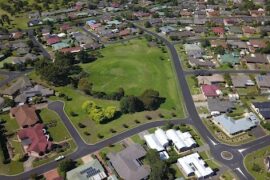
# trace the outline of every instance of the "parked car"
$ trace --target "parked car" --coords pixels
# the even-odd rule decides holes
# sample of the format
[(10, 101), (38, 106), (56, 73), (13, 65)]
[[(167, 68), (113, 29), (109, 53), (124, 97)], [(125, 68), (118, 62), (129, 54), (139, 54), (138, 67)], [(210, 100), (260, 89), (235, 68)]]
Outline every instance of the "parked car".
[(65, 158), (65, 156), (63, 155), (58, 156), (56, 159), (55, 157), (55, 161), (59, 161)]

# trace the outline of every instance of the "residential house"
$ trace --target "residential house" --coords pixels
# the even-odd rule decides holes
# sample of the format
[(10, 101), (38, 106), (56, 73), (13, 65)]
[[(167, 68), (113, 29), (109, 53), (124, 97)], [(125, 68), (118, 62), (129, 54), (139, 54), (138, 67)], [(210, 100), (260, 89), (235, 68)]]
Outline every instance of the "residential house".
[(220, 15), (220, 12), (218, 10), (212, 9), (206, 9), (206, 15), (209, 17), (215, 17)]
[(61, 50), (61, 49), (70, 47), (71, 46), (67, 43), (63, 42), (60, 42), (52, 44), (53, 51), (56, 51)]
[(202, 91), (204, 96), (207, 97), (220, 97), (218, 96), (222, 95), (222, 93), (218, 86), (216, 85), (211, 85), (205, 84), (201, 86)]
[(161, 24), (162, 22), (163, 21), (159, 18), (152, 18), (148, 20), (151, 25), (151, 26)]
[(21, 39), (24, 35), (24, 33), (20, 31), (18, 31), (11, 33), (11, 35), (12, 39), (16, 40)]
[(266, 55), (257, 53), (258, 54), (251, 54), (244, 57), (243, 56), (243, 60), (247, 63), (254, 63), (263, 64), (267, 64), (269, 63), (266, 57)]
[(186, 176), (194, 176), (198, 179), (203, 179), (208, 177), (214, 174), (214, 171), (209, 167), (207, 165), (204, 160), (203, 161), (198, 153), (194, 153), (180, 158), (177, 161), (177, 165), (179, 168), (179, 169), (183, 171)]
[(183, 17), (191, 17), (193, 14), (193, 12), (192, 12), (187, 9), (182, 9), (180, 12), (180, 16)]
[(35, 55), (31, 53), (28, 53), (26, 54), (22, 57), (14, 57), (14, 59), (12, 61), (13, 64), (22, 64), (28, 61), (34, 61), (38, 59), (39, 58)]
[(243, 118), (236, 120), (224, 114), (218, 116), (214, 116), (212, 121), (225, 132), (228, 136), (232, 136), (242, 132), (245, 132), (257, 126), (259, 123), (260, 122), (257, 118), (255, 114), (251, 113), (249, 113)]
[(194, 33), (192, 31), (184, 30), (182, 31), (172, 31), (168, 33), (168, 35), (170, 38), (173, 37), (177, 37), (177, 39), (180, 39), (194, 36)]
[(225, 31), (223, 27), (213, 27), (212, 30), (212, 32), (219, 36), (223, 36), (225, 33)]
[(60, 50), (60, 52), (67, 53), (77, 53), (81, 51), (82, 49), (80, 46), (78, 47), (74, 47), (64, 48)]
[(9, 86), (5, 88), (1, 91), (1, 94), (8, 97), (13, 98), (22, 90), (29, 88), (27, 87), (32, 87), (32, 84), (30, 80), (25, 76), (19, 78), (16, 80), (17, 81), (13, 83)]
[(96, 159), (92, 159), (91, 161), (85, 164), (79, 166), (67, 172), (66, 175), (67, 180), (100, 180), (107, 179), (107, 175), (104, 168), (103, 167), (100, 162)]
[(54, 169), (49, 171), (43, 174), (43, 176), (44, 176), (46, 180), (64, 180), (64, 178), (60, 176), (59, 172), (58, 172), (57, 168)]
[(184, 48), (186, 52), (189, 57), (199, 58), (202, 57), (203, 53), (204, 53), (201, 47), (197, 44), (184, 44)]
[(35, 125), (39, 120), (38, 116), (37, 116), (35, 107), (31, 107), (26, 104), (25, 104), (23, 105), (22, 105), (15, 107), (10, 110), (10, 115), (15, 118), (19, 126), (22, 128)]
[(120, 36), (122, 37), (130, 35), (131, 31), (128, 27), (127, 29), (121, 30), (119, 33)]
[(200, 85), (206, 84), (209, 85), (221, 83), (224, 83), (225, 81), (222, 75), (220, 74), (214, 74), (210, 76), (198, 76), (197, 78), (199, 86)]
[(250, 15), (253, 17), (261, 17), (266, 15), (264, 14), (266, 14), (264, 9), (260, 8), (257, 10), (249, 10)]
[(208, 98), (207, 101), (208, 109), (211, 113), (212, 112), (224, 113), (231, 112), (233, 108), (234, 110), (234, 105), (231, 101), (227, 100), (222, 100), (218, 99)]
[(226, 29), (228, 29), (228, 33), (232, 35), (235, 35), (239, 37), (242, 36), (243, 32), (241, 28), (238, 26), (232, 26), (228, 28)]
[(62, 40), (57, 36), (52, 36), (54, 37), (50, 37), (46, 40), (47, 44), (47, 45), (51, 46), (52, 45), (60, 42)]
[(70, 29), (71, 29), (71, 26), (68, 24), (63, 24), (60, 26), (60, 30), (61, 32), (65, 32)]
[(41, 156), (46, 152), (50, 150), (52, 145), (52, 143), (49, 139), (49, 135), (47, 134), (46, 133), (45, 126), (42, 124), (37, 124), (32, 127), (25, 128), (20, 130), (17, 134), (19, 141), (21, 141), (25, 151), (31, 156), (37, 156), (35, 157)]
[(161, 33), (166, 34), (170, 33), (171, 32), (176, 31), (177, 30), (173, 27), (169, 26), (164, 26), (160, 28)]
[(28, 22), (28, 26), (30, 27), (40, 25), (44, 24), (43, 23), (41, 20), (37, 19), (33, 19), (29, 21)]
[(14, 99), (15, 102), (20, 103), (24, 103), (26, 102), (31, 98), (36, 96), (47, 97), (54, 95), (54, 90), (47, 88), (44, 87), (40, 85), (35, 85), (34, 87), (30, 87), (26, 89), (21, 91), (19, 95)]
[(227, 44), (225, 40), (210, 40), (211, 47), (216, 47), (220, 46), (226, 49), (227, 49)]
[(253, 35), (257, 33), (257, 29), (253, 27), (249, 26), (243, 26), (242, 29), (243, 33), (245, 36), (249, 36)]
[(231, 53), (226, 53), (223, 55), (218, 55), (218, 60), (219, 60), (221, 64), (228, 64), (235, 65), (240, 63), (239, 53), (238, 52), (235, 52)]
[(266, 101), (262, 102), (254, 102), (251, 104), (251, 108), (258, 114), (261, 119), (265, 120), (269, 120), (270, 118), (270, 101)]
[(231, 79), (232, 81), (233, 87), (238, 88), (244, 88), (248, 86), (254, 86), (255, 84), (250, 78), (248, 75), (244, 74), (239, 74), (237, 75), (231, 75)]
[(150, 172), (150, 168), (149, 167), (142, 164), (141, 160), (146, 154), (146, 152), (141, 145), (137, 144), (132, 144), (123, 150), (117, 153), (108, 153), (107, 157), (108, 157), (111, 164), (117, 173), (120, 177), (120, 178), (130, 180), (138, 180), (145, 179), (149, 176)]
[(215, 66), (215, 65), (212, 61), (201, 58), (197, 58), (189, 57), (188, 59), (188, 63), (193, 67), (201, 67), (210, 68), (214, 68)]
[(248, 46), (246, 42), (239, 40), (227, 40), (228, 45), (230, 45), (232, 49), (248, 49)]
[(257, 75), (255, 78), (258, 88), (259, 87), (262, 94), (269, 93), (270, 93), (270, 75)]
[(267, 47), (267, 42), (265, 40), (261, 39), (252, 39), (248, 41), (247, 44), (250, 52), (255, 52), (257, 48), (258, 49)]

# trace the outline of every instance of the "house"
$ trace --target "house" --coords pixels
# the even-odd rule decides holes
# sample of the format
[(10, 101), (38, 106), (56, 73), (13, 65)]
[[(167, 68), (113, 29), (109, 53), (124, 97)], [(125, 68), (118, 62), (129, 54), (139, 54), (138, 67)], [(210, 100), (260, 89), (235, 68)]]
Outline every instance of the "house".
[(24, 36), (23, 32), (19, 31), (15, 32), (14, 31), (11, 35), (13, 39), (18, 40), (16, 39), (20, 39)]
[(41, 20), (37, 19), (33, 19), (29, 21), (28, 22), (28, 26), (30, 27), (40, 25), (44, 24), (43, 23)]
[(70, 26), (69, 24), (62, 24), (59, 29), (60, 29), (61, 32), (64, 32), (72, 28)]
[(249, 10), (250, 15), (253, 17), (261, 17), (266, 15), (264, 14), (266, 14), (264, 9), (260, 8), (257, 10)]
[(197, 143), (196, 142), (192, 137), (192, 135), (188, 132), (183, 133), (179, 130), (170, 129), (166, 131), (166, 135), (168, 138), (173, 144), (176, 150), (179, 152), (188, 150), (194, 147), (196, 147)]
[(65, 48), (61, 49), (60, 52), (67, 53), (77, 53), (81, 51), (82, 49), (80, 46), (79, 47), (75, 47)]
[(121, 179), (132, 180), (138, 180), (145, 179), (149, 176), (150, 172), (150, 168), (149, 167), (142, 164), (141, 160), (146, 154), (146, 152), (141, 145), (137, 144), (132, 144), (123, 150), (117, 153), (109, 153), (107, 156), (111, 164)]
[(106, 176), (105, 170), (101, 164), (97, 159), (92, 159), (91, 161), (83, 165), (81, 165), (67, 172), (66, 175), (67, 180), (100, 180), (107, 179), (107, 174)]
[(189, 57), (188, 60), (189, 64), (193, 67), (201, 67), (210, 68), (214, 68), (215, 66), (215, 65), (212, 61), (201, 58), (197, 58)]
[(41, 30), (42, 36), (47, 36), (51, 34), (51, 28), (49, 27), (45, 27)]
[(192, 12), (187, 9), (182, 9), (180, 12), (181, 17), (191, 17), (193, 14), (193, 12)]
[(116, 25), (114, 26), (118, 26), (122, 23), (120, 21), (116, 20), (111, 20), (113, 21), (108, 21), (107, 24), (107, 26), (112, 27), (110, 26)]
[(251, 104), (251, 108), (258, 114), (261, 119), (265, 120), (269, 120), (270, 118), (270, 101), (266, 101), (262, 102), (254, 102)]
[(236, 23), (240, 23), (236, 20), (238, 19), (228, 18), (224, 18), (223, 20), (224, 26), (232, 26), (238, 24)]
[(178, 159), (177, 161), (177, 165), (179, 168), (179, 169), (183, 171), (186, 176), (196, 176), (197, 179), (203, 179), (208, 177), (215, 173), (214, 172), (211, 168), (206, 165), (205, 161), (201, 159), (200, 155), (198, 153), (194, 153), (189, 155), (188, 155)]
[(243, 26), (242, 29), (244, 35), (249, 36), (253, 35), (257, 33), (257, 29), (253, 27), (249, 26)]
[(255, 115), (256, 114), (250, 113), (245, 116), (245, 117), (241, 119), (235, 120), (233, 118), (226, 116), (228, 115), (223, 114), (219, 116), (214, 116), (213, 118), (213, 122), (219, 127), (229, 136), (235, 135), (239, 133), (247, 131), (255, 127), (259, 124), (259, 121)]
[(207, 100), (208, 110), (211, 112), (215, 112), (224, 113), (229, 112), (234, 108), (234, 104), (231, 101), (227, 100), (222, 100), (218, 99), (208, 98)]
[(240, 63), (239, 54), (238, 52), (235, 52), (231, 53), (226, 53), (223, 55), (218, 55), (218, 60), (219, 60), (221, 64), (228, 64), (235, 65)]
[(241, 28), (238, 26), (229, 26), (231, 27), (227, 28), (229, 33), (230, 34), (234, 35), (241, 36), (243, 32)]
[(220, 46), (226, 49), (227, 49), (227, 44), (225, 40), (210, 40), (211, 47), (216, 47)]
[(220, 74), (214, 74), (210, 76), (198, 76), (197, 78), (199, 86), (200, 85), (206, 84), (210, 85), (213, 84), (224, 83), (225, 81), (222, 75)]
[(150, 26), (161, 24), (162, 22), (163, 21), (159, 18), (152, 18), (148, 20), (150, 21), (148, 22), (152, 25)]
[(90, 29), (95, 30), (93, 31), (97, 31), (98, 28), (101, 27), (101, 23), (95, 23), (97, 24), (93, 24), (89, 25)]
[(28, 61), (34, 61), (38, 59), (39, 58), (35, 55), (30, 53), (25, 54), (23, 57), (15, 57), (12, 61), (13, 64), (22, 64)]
[(212, 32), (219, 36), (223, 36), (225, 33), (225, 32), (224, 28), (220, 27), (213, 27), (212, 30)]
[(194, 33), (191, 31), (185, 30), (181, 30), (183, 31), (172, 31), (168, 33), (168, 35), (170, 38), (174, 38), (177, 37), (175, 38), (180, 39), (194, 36)]
[(222, 93), (219, 88), (219, 87), (215, 85), (211, 85), (205, 84), (201, 86), (202, 91), (204, 96), (207, 97), (217, 97), (221, 95), (222, 95)]
[(32, 87), (32, 84), (30, 80), (25, 76), (19, 78), (16, 80), (17, 81), (13, 83), (8, 87), (2, 90), (1, 93), (2, 94), (5, 96), (12, 98), (16, 96), (19, 92), (21, 90), (27, 89), (28, 87)]
[(40, 85), (35, 85), (34, 87), (30, 87), (26, 89), (21, 91), (21, 93), (13, 100), (18, 103), (23, 103), (27, 102), (30, 98), (37, 96), (48, 97), (54, 95), (54, 90), (52, 90), (48, 88), (46, 88)]
[(32, 127), (25, 128), (20, 130), (17, 134), (19, 140), (22, 144), (24, 148), (25, 151), (31, 156), (42, 156), (43, 154), (51, 149), (52, 143), (49, 139), (49, 135), (46, 134), (45, 126), (42, 124), (37, 124)]
[(268, 64), (268, 59), (267, 61), (266, 55), (257, 53), (258, 54), (251, 54), (244, 57), (243, 60), (247, 63), (257, 63), (264, 64)]
[(232, 81), (233, 87), (238, 88), (244, 88), (248, 86), (254, 86), (255, 84), (250, 78), (250, 77), (244, 74), (239, 74), (237, 75), (231, 75), (231, 79)]
[(36, 124), (39, 120), (38, 116), (37, 116), (35, 107), (31, 107), (26, 104), (23, 105), (15, 107), (10, 110), (10, 115), (15, 118), (19, 126), (23, 128), (24, 127), (32, 126)]
[(63, 42), (59, 42), (57, 43), (56, 43), (52, 45), (53, 51), (57, 51), (60, 50), (64, 48), (68, 48), (70, 45), (67, 43)]
[(242, 49), (248, 49), (248, 46), (246, 42), (239, 40), (227, 40), (228, 45), (231, 46), (232, 49), (237, 49), (235, 48)]
[(197, 44), (184, 44), (184, 48), (186, 52), (189, 57), (199, 58), (202, 57), (203, 53), (203, 51), (201, 47)]
[(49, 171), (43, 174), (43, 176), (44, 176), (46, 180), (64, 180), (64, 178), (59, 175), (57, 168), (54, 169)]
[(130, 35), (131, 31), (130, 29), (123, 29), (125, 30), (121, 30), (119, 33), (120, 36), (122, 37)]
[(261, 39), (251, 39), (253, 40), (249, 40), (247, 43), (248, 47), (250, 52), (255, 52), (256, 49), (264, 48), (267, 47), (267, 42), (265, 40)]
[(166, 34), (167, 34), (173, 31), (177, 31), (176, 30), (174, 27), (168, 26), (162, 26), (164, 27), (160, 27), (160, 29), (161, 33)]
[(268, 93), (270, 89), (270, 75), (257, 75), (255, 78), (257, 85), (260, 89), (261, 91), (261, 93)]
[(218, 10), (210, 9), (206, 9), (206, 15), (209, 17), (213, 17), (220, 16), (220, 12)]
[(49, 38), (45, 41), (47, 41), (47, 45), (51, 46), (52, 45), (60, 42), (61, 40), (58, 36), (54, 36)]

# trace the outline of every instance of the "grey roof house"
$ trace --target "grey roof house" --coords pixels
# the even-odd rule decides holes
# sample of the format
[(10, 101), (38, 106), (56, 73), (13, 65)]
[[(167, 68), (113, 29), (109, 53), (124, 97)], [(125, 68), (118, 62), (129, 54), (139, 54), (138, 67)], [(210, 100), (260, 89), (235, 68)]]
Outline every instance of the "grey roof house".
[(203, 53), (203, 51), (201, 47), (199, 45), (195, 44), (184, 44), (184, 48), (188, 56), (196, 58), (198, 58), (202, 57)]
[(24, 90), (30, 87), (32, 87), (32, 84), (30, 80), (25, 76), (18, 78), (16, 82), (12, 84), (8, 87), (2, 90), (1, 89), (1, 94), (9, 96), (13, 96), (12, 97), (16, 95), (19, 91)]
[(257, 118), (255, 114), (251, 113), (250, 112), (247, 116), (241, 119), (235, 120), (233, 118), (226, 116), (228, 115), (222, 114), (223, 115), (213, 117), (213, 122), (219, 127), (228, 135), (230, 136), (233, 135), (250, 130), (250, 129), (255, 127), (259, 124), (259, 120)]
[(163, 34), (167, 34), (171, 32), (175, 31), (177, 30), (173, 27), (169, 26), (164, 26), (160, 28), (160, 30)]
[(231, 77), (232, 83), (235, 88), (243, 88), (247, 86), (254, 86), (255, 84), (250, 78), (250, 77), (244, 74), (240, 74), (236, 75), (231, 75)]
[(270, 101), (265, 101), (263, 102), (253, 102), (251, 106), (257, 113), (261, 118), (265, 120), (269, 120), (270, 118)]
[(223, 113), (229, 112), (234, 108), (234, 104), (231, 101), (227, 100), (223, 100), (212, 98), (208, 98), (207, 100), (208, 108), (210, 112), (215, 112), (213, 111)]
[(255, 78), (256, 82), (258, 86), (258, 87), (262, 89), (263, 88), (270, 88), (270, 75), (257, 75)]
[(212, 61), (203, 59), (202, 58), (198, 59), (198, 58), (189, 57), (188, 60), (189, 64), (193, 67), (204, 67), (211, 68), (215, 67), (215, 65)]
[(131, 180), (139, 180), (144, 179), (148, 177), (150, 173), (150, 168), (144, 165), (143, 166), (141, 161), (140, 163), (140, 159), (146, 155), (146, 152), (142, 146), (138, 144), (132, 144), (120, 152), (116, 153), (110, 153), (106, 156), (109, 158), (110, 162), (118, 174), (122, 179)]

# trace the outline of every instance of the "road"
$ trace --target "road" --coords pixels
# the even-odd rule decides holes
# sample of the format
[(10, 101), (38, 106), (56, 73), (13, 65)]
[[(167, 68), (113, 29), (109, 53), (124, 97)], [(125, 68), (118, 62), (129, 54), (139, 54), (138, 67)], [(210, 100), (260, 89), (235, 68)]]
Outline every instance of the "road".
[[(253, 179), (251, 175), (247, 171), (244, 166), (243, 161), (244, 156), (253, 151), (259, 149), (268, 145), (270, 145), (270, 136), (266, 136), (262, 138), (252, 142), (243, 145), (237, 146), (231, 146), (223, 144), (217, 141), (207, 129), (202, 122), (198, 114), (195, 106), (188, 86), (185, 77), (186, 72), (182, 68), (179, 57), (175, 48), (174, 45), (164, 38), (155, 33), (148, 30), (140, 27), (142, 29), (146, 32), (150, 34), (163, 41), (168, 48), (170, 52), (173, 62), (178, 82), (181, 88), (188, 113), (188, 118), (179, 120), (165, 120), (150, 122), (146, 124), (143, 124), (135, 128), (126, 131), (108, 139), (106, 139), (98, 143), (91, 145), (86, 144), (81, 138), (76, 129), (75, 129), (63, 110), (64, 106), (63, 102), (57, 101), (49, 104), (49, 108), (55, 111), (59, 115), (74, 139), (77, 145), (77, 150), (71, 154), (66, 157), (67, 158), (76, 159), (88, 154), (94, 152), (103, 148), (107, 146), (118, 142), (124, 139), (147, 129), (164, 125), (169, 122), (176, 124), (184, 123), (194, 125), (211, 149), (211, 153), (215, 160), (216, 160), (225, 166), (228, 167), (234, 171), (240, 179)], [(58, 162), (53, 161), (49, 163), (20, 174), (15, 176), (7, 176), (1, 175), (0, 179), (13, 179), (11, 180), (20, 179), (25, 179), (29, 178), (33, 174), (41, 174), (54, 168), (58, 166)], [(221, 151), (227, 151), (233, 153), (233, 158), (230, 160), (226, 160), (221, 157)], [(15, 77), (15, 75), (9, 75), (10, 79), (4, 82), (10, 82), (11, 79)], [(22, 75), (24, 72), (21, 74), (17, 73), (16, 77)]]
[(270, 73), (270, 70), (247, 70), (249, 69), (236, 70), (230, 69), (232, 70), (226, 70), (210, 69), (206, 70), (208, 69), (201, 70), (203, 69), (199, 69), (197, 70), (186, 70), (184, 71), (185, 75), (202, 75), (219, 74), (223, 74), (230, 73), (228, 74), (237, 73), (252, 74), (269, 73)]
[(33, 42), (34, 46), (40, 47), (39, 48), (41, 51), (43, 56), (49, 59), (51, 59), (51, 56), (46, 50), (41, 43), (37, 41), (34, 35), (34, 30), (32, 29), (30, 29), (27, 31), (29, 38)]
[[(173, 62), (175, 70), (181, 90), (182, 90), (183, 96), (189, 116), (191, 120), (191, 124), (193, 124), (204, 138), (207, 143), (210, 147), (212, 156), (219, 162), (233, 170), (234, 170), (237, 175), (240, 179), (247, 179), (249, 180), (254, 178), (247, 172), (244, 166), (243, 161), (243, 155), (239, 152), (239, 148), (230, 146), (217, 142), (210, 132), (207, 129), (202, 122), (202, 121), (198, 114), (190, 92), (189, 87), (185, 78), (185, 73), (181, 65), (179, 57), (175, 48), (173, 44), (166, 39), (153, 32), (141, 27), (140, 28), (149, 34), (163, 41), (168, 48), (170, 52)], [(232, 153), (234, 158), (230, 160), (224, 160), (221, 156), (221, 151), (227, 151)], [(263, 147), (266, 145), (264, 144), (256, 143), (260, 141), (255, 141), (254, 144)], [(252, 143), (249, 145), (253, 145)]]

